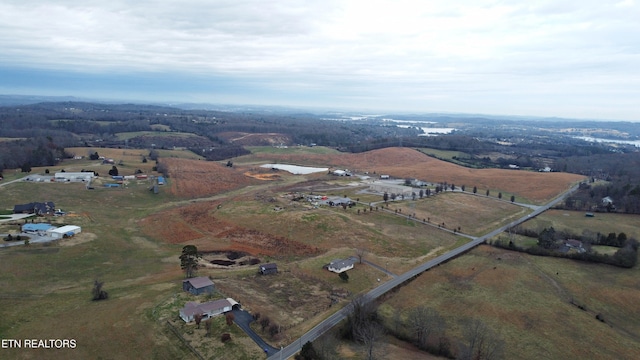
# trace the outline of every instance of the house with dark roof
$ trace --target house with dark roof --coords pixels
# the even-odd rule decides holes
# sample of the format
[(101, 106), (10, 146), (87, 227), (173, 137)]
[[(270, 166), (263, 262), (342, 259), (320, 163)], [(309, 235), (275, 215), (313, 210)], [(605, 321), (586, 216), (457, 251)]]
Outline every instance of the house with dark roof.
[(202, 320), (205, 320), (232, 310), (234, 306), (239, 305), (236, 301), (230, 298), (203, 303), (201, 304), (193, 302), (187, 302), (184, 307), (180, 311), (180, 316), (184, 321), (188, 323), (194, 320), (194, 316), (197, 314), (202, 314), (203, 316)]
[(198, 295), (200, 294), (207, 293), (211, 294), (214, 290), (215, 287), (213, 282), (207, 277), (197, 277), (193, 278), (183, 280), (183, 290), (190, 293), (194, 295)]
[(266, 263), (268, 264), (263, 264), (259, 266), (259, 270), (260, 274), (264, 275), (271, 274), (277, 274), (278, 271), (277, 266), (275, 263)]
[(16, 214), (21, 214), (19, 213), (27, 214), (31, 213), (42, 216), (47, 215), (53, 215), (55, 211), (55, 206), (53, 202), (33, 202), (31, 203), (14, 205), (13, 213)]
[(327, 270), (337, 273), (341, 273), (348, 270), (352, 269), (357, 259), (353, 258), (347, 258), (349, 259), (342, 260), (340, 259), (334, 260), (327, 266)]

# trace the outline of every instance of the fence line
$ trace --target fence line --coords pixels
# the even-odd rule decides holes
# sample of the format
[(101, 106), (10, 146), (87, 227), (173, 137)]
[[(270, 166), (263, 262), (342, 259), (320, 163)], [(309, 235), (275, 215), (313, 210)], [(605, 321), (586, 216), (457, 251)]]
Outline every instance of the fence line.
[(188, 349), (192, 351), (193, 354), (201, 360), (205, 360), (205, 358), (189, 343), (171, 323), (167, 320), (166, 323), (171, 331), (172, 332), (177, 336)]

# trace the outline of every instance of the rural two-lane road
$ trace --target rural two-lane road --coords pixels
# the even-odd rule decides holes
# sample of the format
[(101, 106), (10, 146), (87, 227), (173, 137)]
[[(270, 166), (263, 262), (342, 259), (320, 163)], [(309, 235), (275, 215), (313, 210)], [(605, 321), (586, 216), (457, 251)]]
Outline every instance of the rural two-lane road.
[[(576, 185), (571, 188), (556, 198), (545, 205), (537, 208), (530, 214), (524, 216), (519, 219), (492, 231), (465, 244), (445, 254), (424, 263), (419, 266), (393, 278), (370, 291), (365, 295), (370, 299), (375, 299), (379, 297), (410, 279), (438, 265), (458, 256), (483, 243), (488, 239), (497, 235), (509, 228), (520, 224), (540, 214), (564, 200), (567, 196), (577, 190), (579, 185)], [(306, 342), (313, 341), (347, 317), (350, 311), (350, 306), (344, 307), (321, 322), (298, 339), (272, 356), (268, 357), (269, 360), (288, 359), (296, 354)]]

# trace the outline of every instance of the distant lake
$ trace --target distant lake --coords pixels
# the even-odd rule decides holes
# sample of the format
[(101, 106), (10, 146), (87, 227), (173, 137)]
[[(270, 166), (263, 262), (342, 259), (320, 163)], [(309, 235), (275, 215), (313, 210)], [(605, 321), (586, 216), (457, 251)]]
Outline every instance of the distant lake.
[(573, 138), (584, 140), (589, 142), (610, 143), (624, 144), (633, 145), (637, 147), (640, 147), (640, 140), (619, 140), (611, 139), (597, 138), (586, 136), (580, 136), (576, 137)]
[(453, 128), (433, 127), (421, 127), (413, 125), (402, 125), (398, 124), (397, 127), (404, 128), (419, 128), (424, 131), (424, 134), (417, 135), (420, 136), (435, 136), (443, 134), (449, 134), (458, 129)]
[(418, 135), (421, 136), (436, 136), (442, 134), (449, 134), (456, 130), (455, 128), (428, 128), (422, 127), (421, 129), (426, 133), (424, 134)]
[(303, 166), (283, 164), (265, 164), (260, 167), (267, 168), (273, 168), (286, 171), (295, 174), (309, 174), (319, 172), (323, 172), (328, 171), (328, 168), (309, 167)]

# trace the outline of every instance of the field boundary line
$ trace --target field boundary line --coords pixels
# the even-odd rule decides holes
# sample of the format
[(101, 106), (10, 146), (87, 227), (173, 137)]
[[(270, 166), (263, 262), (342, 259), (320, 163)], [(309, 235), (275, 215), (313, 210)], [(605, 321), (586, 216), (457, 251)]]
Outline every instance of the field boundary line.
[(171, 323), (167, 320), (166, 323), (171, 332), (175, 334), (188, 349), (201, 360), (205, 360), (205, 358), (187, 341)]

